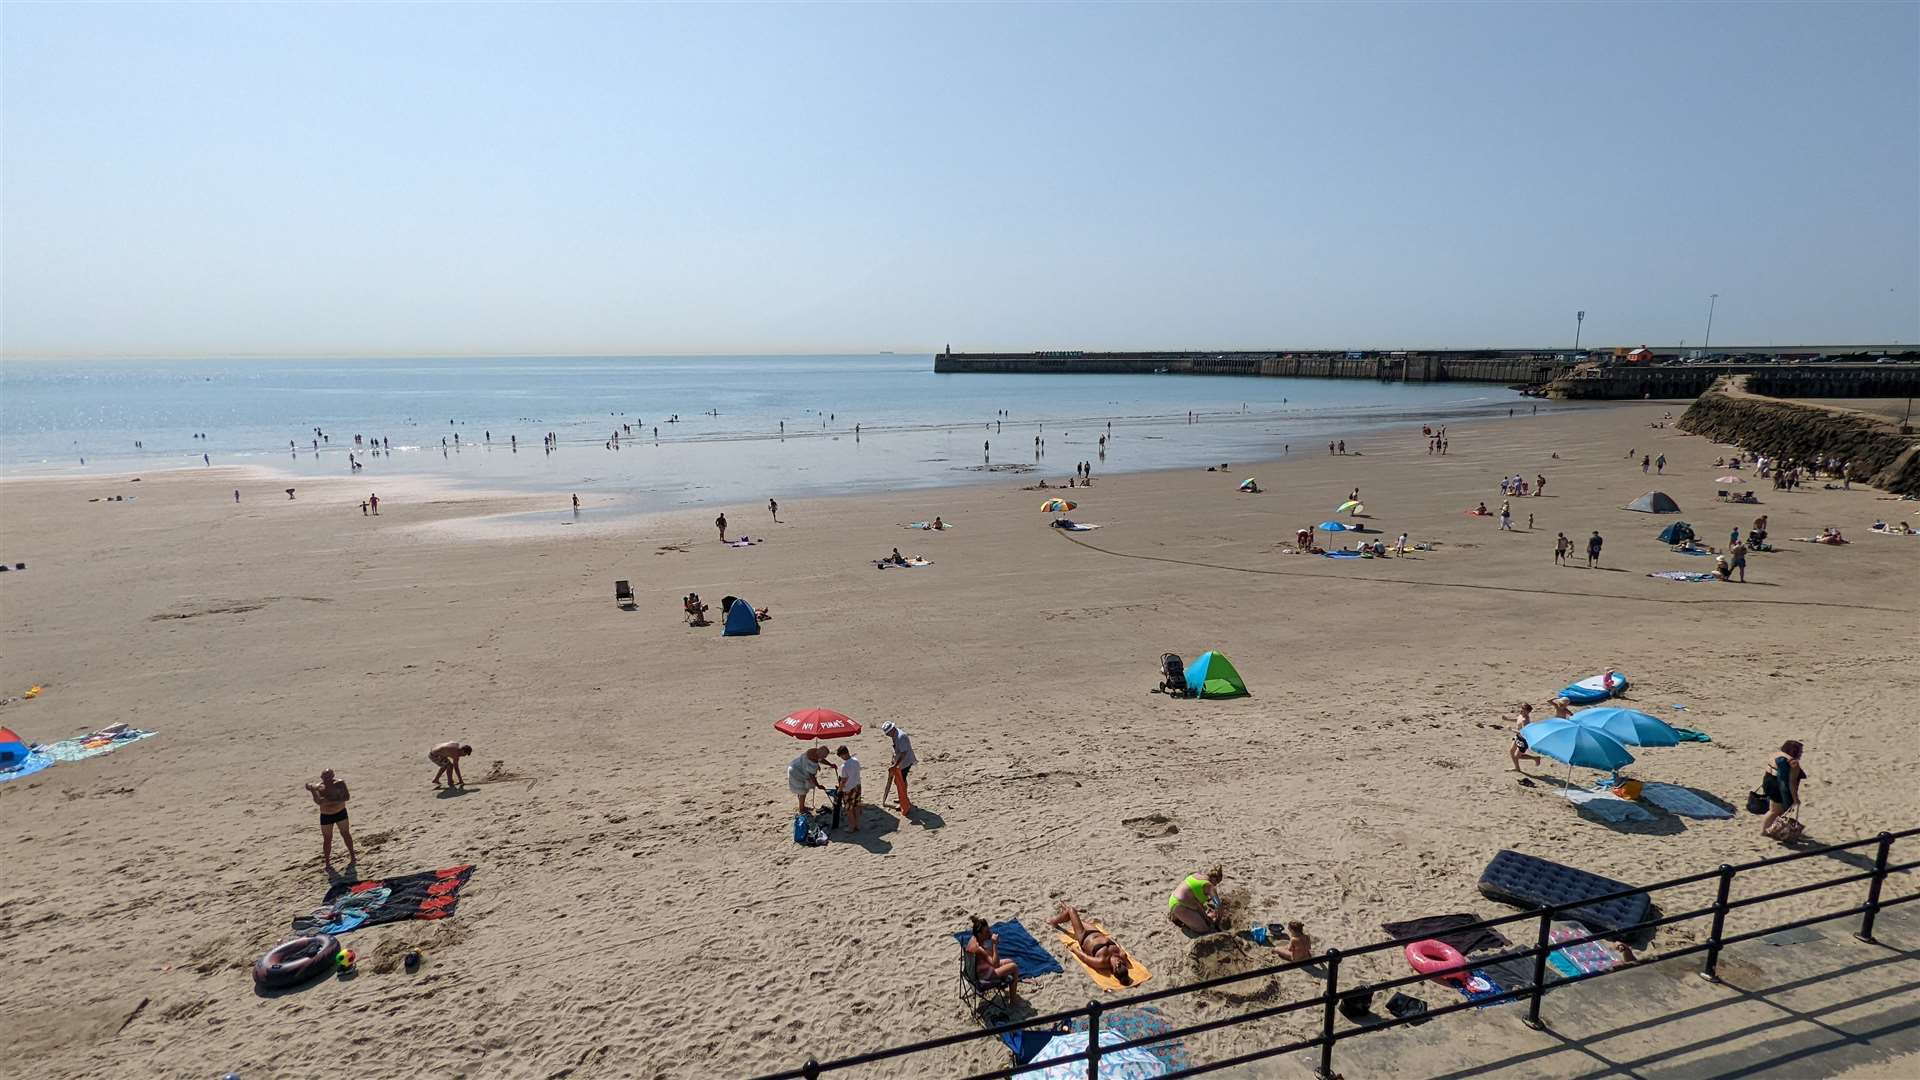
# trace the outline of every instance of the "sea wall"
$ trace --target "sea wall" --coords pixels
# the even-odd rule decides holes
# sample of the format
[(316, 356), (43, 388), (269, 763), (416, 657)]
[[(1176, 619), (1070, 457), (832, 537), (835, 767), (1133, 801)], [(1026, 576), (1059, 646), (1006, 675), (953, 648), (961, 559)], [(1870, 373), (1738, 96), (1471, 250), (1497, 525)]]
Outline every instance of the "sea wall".
[(1897, 424), (1864, 413), (1772, 399), (1748, 392), (1745, 375), (1721, 380), (1695, 401), (1678, 422), (1680, 429), (1787, 461), (1837, 457), (1850, 463), (1851, 477), (1892, 493), (1920, 495), (1920, 436), (1901, 433)]

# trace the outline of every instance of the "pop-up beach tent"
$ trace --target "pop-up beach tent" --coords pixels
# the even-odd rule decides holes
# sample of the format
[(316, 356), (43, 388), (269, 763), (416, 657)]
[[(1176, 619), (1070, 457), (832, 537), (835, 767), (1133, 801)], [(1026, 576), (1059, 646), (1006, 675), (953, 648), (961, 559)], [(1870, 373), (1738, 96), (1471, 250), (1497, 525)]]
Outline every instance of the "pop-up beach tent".
[(1624, 508), (1632, 511), (1654, 513), (1677, 513), (1681, 510), (1676, 502), (1664, 492), (1651, 491), (1631, 502)]
[(723, 626), (723, 636), (733, 636), (756, 635), (760, 632), (759, 623), (753, 607), (745, 598), (735, 598), (732, 604), (726, 611)]
[(1228, 698), (1248, 694), (1246, 685), (1228, 658), (1217, 652), (1210, 651), (1203, 654), (1185, 669), (1185, 679), (1189, 694), (1195, 697), (1216, 698)]
[(0, 768), (14, 768), (26, 761), (30, 751), (21, 738), (9, 728), (0, 727)]
[(1672, 523), (1660, 532), (1658, 539), (1662, 542), (1669, 544), (1678, 544), (1693, 540), (1697, 537), (1689, 524), (1683, 521), (1677, 521)]

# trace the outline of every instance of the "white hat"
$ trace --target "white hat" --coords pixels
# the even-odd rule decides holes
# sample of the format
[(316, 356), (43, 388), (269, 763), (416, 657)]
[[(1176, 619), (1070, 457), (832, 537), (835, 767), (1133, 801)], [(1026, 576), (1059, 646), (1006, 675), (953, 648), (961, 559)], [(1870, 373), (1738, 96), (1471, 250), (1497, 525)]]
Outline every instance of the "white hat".
[(896, 725), (892, 722), (884, 722), (881, 727), (881, 731), (886, 734), (893, 735), (897, 730)]

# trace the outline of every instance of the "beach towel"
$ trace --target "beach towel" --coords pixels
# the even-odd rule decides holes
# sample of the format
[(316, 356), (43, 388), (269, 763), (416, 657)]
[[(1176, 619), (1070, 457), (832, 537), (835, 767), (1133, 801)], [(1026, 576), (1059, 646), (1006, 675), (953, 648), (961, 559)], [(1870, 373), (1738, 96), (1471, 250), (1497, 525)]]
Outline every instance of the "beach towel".
[(1063, 525), (1062, 528), (1068, 531), (1089, 531), (1101, 528), (1100, 524), (1079, 523), (1075, 522)]
[(875, 562), (876, 567), (881, 569), (894, 568), (917, 568), (932, 565), (933, 561), (921, 558), (914, 558), (906, 561), (905, 565), (884, 560), (879, 560)]
[[(1103, 1034), (1113, 1032), (1121, 1036), (1123, 1041), (1131, 1042), (1164, 1034), (1174, 1030), (1174, 1025), (1152, 1004), (1136, 1006), (1124, 1006), (1103, 1012), (1101, 1020)], [(1192, 1066), (1191, 1056), (1183, 1042), (1173, 1039), (1139, 1045), (1138, 1049), (1145, 1050), (1162, 1063), (1168, 1072), (1182, 1071)], [(1068, 1023), (1070, 1030), (1085, 1032), (1088, 1023), (1084, 1017), (1077, 1017)], [(1082, 1064), (1081, 1077), (1086, 1072)], [(1106, 1060), (1103, 1056), (1103, 1075)]]
[(1495, 929), (1488, 928), (1461, 932), (1459, 928), (1481, 921), (1481, 916), (1473, 913), (1456, 913), (1444, 915), (1418, 918), (1406, 921), (1382, 923), (1382, 929), (1393, 939), (1413, 937), (1429, 938), (1449, 945), (1464, 955), (1475, 951), (1503, 949), (1511, 945), (1511, 941)]
[(1582, 814), (1610, 823), (1619, 823), (1655, 820), (1655, 815), (1644, 808), (1609, 793), (1593, 791), (1567, 790), (1564, 796), (1576, 806)]
[(1484, 969), (1476, 968), (1470, 970), (1469, 980), (1451, 983), (1466, 1000), (1478, 1003), (1478, 1008), (1485, 1008), (1495, 1004), (1502, 1004), (1506, 1002), (1494, 1002), (1489, 1000), (1505, 992), (1505, 988), (1498, 984)]
[(1693, 729), (1677, 728), (1673, 729), (1680, 742), (1699, 742), (1706, 743), (1711, 742), (1710, 736), (1705, 732)]
[(1324, 557), (1340, 559), (1361, 558), (1368, 557), (1357, 551), (1343, 550), (1321, 552)]
[[(1070, 950), (1077, 942), (1061, 928), (1056, 928), (1058, 940), (1068, 955), (1073, 957), (1082, 971), (1102, 988), (1109, 991), (1120, 991), (1134, 988), (1151, 979), (1152, 974), (1146, 966), (1122, 946), (1130, 964), (1129, 969), (1130, 983), (1124, 985), (1113, 975), (1097, 971), (1089, 966)], [(1086, 927), (1100, 932), (1118, 941), (1098, 920), (1082, 920)]]
[(310, 935), (319, 933), (340, 934), (360, 927), (413, 919), (439, 919), (453, 915), (460, 890), (476, 867), (468, 865), (377, 880), (336, 883), (328, 889), (322, 906), (292, 921), (295, 934)]
[[(1612, 970), (1618, 964), (1615, 955), (1596, 940), (1582, 944), (1558, 948), (1549, 953), (1548, 962), (1552, 969), (1564, 977), (1569, 977)], [(1589, 930), (1572, 923), (1554, 922), (1550, 930), (1550, 940), (1556, 944), (1589, 936)]]
[(1650, 572), (1647, 576), (1654, 578), (1680, 582), (1703, 582), (1717, 580), (1717, 574), (1712, 572), (1689, 572), (1677, 571)]
[[(1064, 968), (1018, 920), (1009, 920), (991, 925), (991, 929), (999, 937), (998, 950), (1002, 960), (1012, 960), (1018, 965), (1022, 980), (1042, 975), (1064, 973)], [(951, 935), (963, 948), (970, 935), (970, 931), (961, 931)]]
[(59, 741), (42, 748), (57, 762), (74, 762), (108, 753), (131, 743), (152, 737), (156, 732), (130, 728), (114, 733), (96, 733), (78, 738)]
[(29, 753), (25, 761), (16, 766), (8, 768), (0, 768), (0, 782), (23, 778), (34, 774), (56, 764), (56, 760), (41, 747), (35, 747)]
[(1643, 785), (1641, 797), (1669, 812), (1682, 817), (1706, 820), (1731, 818), (1735, 815), (1731, 807), (1723, 807), (1703, 797), (1691, 789), (1659, 782), (1648, 782)]
[(1715, 554), (1714, 552), (1701, 548), (1673, 547), (1669, 550), (1675, 553), (1692, 556), (1699, 556), (1703, 557)]
[(738, 539), (726, 542), (726, 546), (734, 548), (743, 548), (753, 546), (764, 542), (759, 539), (742, 537)]
[[(931, 522), (921, 521), (904, 524), (902, 527), (912, 529), (927, 530), (932, 531), (933, 527)], [(943, 522), (941, 531), (947, 531), (955, 528), (955, 524)]]

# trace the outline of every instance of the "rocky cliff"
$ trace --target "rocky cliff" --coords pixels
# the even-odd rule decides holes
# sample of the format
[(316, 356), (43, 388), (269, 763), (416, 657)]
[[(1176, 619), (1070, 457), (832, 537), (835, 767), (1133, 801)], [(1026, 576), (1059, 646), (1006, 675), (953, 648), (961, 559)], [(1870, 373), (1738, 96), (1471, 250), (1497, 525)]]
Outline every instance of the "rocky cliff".
[(1898, 425), (1867, 414), (1843, 409), (1833, 409), (1764, 397), (1746, 392), (1744, 376), (1721, 380), (1696, 400), (1678, 422), (1683, 430), (1748, 450), (1793, 461), (1836, 456), (1850, 463), (1851, 477), (1892, 493), (1920, 495), (1920, 436), (1900, 434)]

